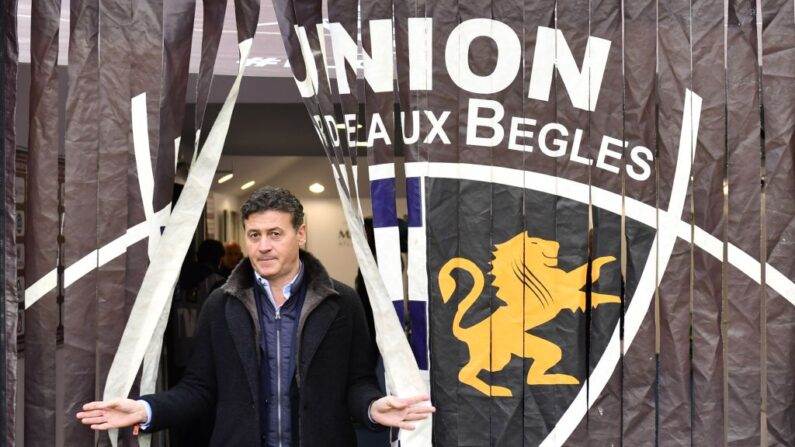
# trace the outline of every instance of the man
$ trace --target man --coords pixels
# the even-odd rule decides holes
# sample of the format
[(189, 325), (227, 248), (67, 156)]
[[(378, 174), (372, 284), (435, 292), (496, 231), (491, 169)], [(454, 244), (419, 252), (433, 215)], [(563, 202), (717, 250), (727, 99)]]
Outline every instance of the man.
[(152, 431), (189, 422), (210, 411), (214, 411), (215, 421), (210, 446), (321, 447), (349, 447), (357, 444), (350, 420), (351, 415), (372, 430), (384, 425), (412, 430), (412, 421), (428, 418), (434, 407), (417, 404), (428, 399), (426, 395), (403, 399), (391, 396), (382, 397), (374, 376), (375, 350), (371, 342), (360, 302), (352, 289), (331, 279), (319, 261), (299, 247), (307, 241), (302, 205), (288, 190), (265, 186), (254, 192), (242, 206), (247, 256), (231, 274), (226, 284), (211, 294), (201, 312), (190, 362), (182, 381), (170, 390), (136, 400), (124, 399), (86, 404), (77, 416), (85, 424), (96, 430), (130, 426), (141, 423), (144, 430)]

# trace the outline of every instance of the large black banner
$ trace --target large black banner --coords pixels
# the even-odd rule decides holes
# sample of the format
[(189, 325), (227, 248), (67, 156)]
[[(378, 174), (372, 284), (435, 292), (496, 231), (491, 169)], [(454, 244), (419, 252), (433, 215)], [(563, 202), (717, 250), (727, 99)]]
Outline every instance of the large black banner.
[[(394, 246), (396, 164), (404, 163), (409, 227), (416, 229), (408, 250), (424, 260), (409, 265), (409, 292), (397, 315), (414, 324), (407, 335), (420, 370), (429, 356), (427, 379), (436, 408), (432, 434), (401, 438), (403, 445), (614, 445), (743, 443), (769, 439), (788, 444), (793, 430), (782, 418), (791, 408), (792, 373), (781, 368), (794, 357), (790, 342), (795, 288), (791, 279), (791, 226), (792, 118), (789, 83), (795, 20), (789, 2), (766, 4), (762, 11), (742, 2), (495, 1), (367, 2), (340, 1), (327, 3), (329, 23), (320, 27), (320, 3), (303, 0), (276, 1), (282, 33), (299, 89), (341, 185), (342, 201), (352, 194), (341, 171), (357, 173), (356, 163), (339, 164), (339, 147), (367, 147), (380, 277), (388, 285), (395, 267), (389, 249)], [(417, 322), (427, 321), (427, 340), (416, 337)], [(426, 285), (421, 293), (410, 284)]]

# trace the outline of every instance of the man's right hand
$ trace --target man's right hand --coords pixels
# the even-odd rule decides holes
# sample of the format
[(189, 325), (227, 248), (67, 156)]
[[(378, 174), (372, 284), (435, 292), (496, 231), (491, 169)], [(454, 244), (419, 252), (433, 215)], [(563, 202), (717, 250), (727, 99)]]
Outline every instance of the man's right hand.
[(83, 411), (77, 413), (76, 417), (85, 425), (90, 425), (90, 428), (96, 430), (106, 430), (114, 428), (123, 428), (146, 422), (148, 416), (144, 405), (142, 402), (130, 399), (115, 399), (107, 401), (97, 401), (88, 403), (83, 406)]

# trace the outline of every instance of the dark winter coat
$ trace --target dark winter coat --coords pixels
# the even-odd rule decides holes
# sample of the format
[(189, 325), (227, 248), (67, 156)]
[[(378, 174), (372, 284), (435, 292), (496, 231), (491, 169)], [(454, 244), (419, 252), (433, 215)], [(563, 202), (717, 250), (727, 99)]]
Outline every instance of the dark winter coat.
[[(233, 272), (225, 285), (211, 294), (201, 312), (190, 362), (180, 383), (168, 391), (143, 397), (152, 407), (153, 419), (148, 431), (154, 431), (182, 424), (189, 424), (204, 412), (213, 411), (215, 420), (210, 446), (245, 447), (264, 445), (260, 424), (260, 328), (253, 289), (255, 279), (250, 262), (244, 260)], [(382, 395), (374, 375), (375, 349), (371, 342), (360, 301), (352, 289), (331, 279), (319, 261), (307, 252), (301, 251), (300, 257), (304, 265), (307, 290), (298, 328), (296, 383), (298, 388), (297, 425), (293, 424), (293, 431), (298, 434), (300, 447), (349, 447), (357, 445), (351, 422), (351, 416), (373, 429), (379, 428), (370, 422), (367, 414), (370, 403)]]

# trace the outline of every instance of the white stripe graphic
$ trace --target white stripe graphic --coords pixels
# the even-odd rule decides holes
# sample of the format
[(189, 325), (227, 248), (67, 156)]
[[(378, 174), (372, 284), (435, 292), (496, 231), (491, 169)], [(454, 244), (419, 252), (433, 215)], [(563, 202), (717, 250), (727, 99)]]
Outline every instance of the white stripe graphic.
[(398, 226), (390, 227), (374, 228), (376, 251), (378, 258), (378, 268), (389, 293), (389, 298), (393, 301), (403, 301), (404, 297), (404, 292), (402, 274), (402, 263), (400, 249), (400, 239)]
[[(146, 220), (128, 229), (125, 233), (99, 249), (89, 253), (67, 268), (64, 273), (64, 287), (68, 287), (81, 278), (95, 269), (104, 265), (124, 253), (128, 247), (149, 236), (149, 252), (150, 258), (159, 237), (159, 224), (168, 214), (170, 205), (154, 214), (152, 200), (154, 184), (153, 173), (149, 151), (149, 143), (146, 104), (146, 94), (143, 93), (131, 99), (132, 132), (137, 173), (144, 211)], [(57, 287), (57, 270), (53, 269), (25, 290), (25, 309), (29, 308), (45, 295)]]
[(146, 104), (146, 93), (144, 92), (131, 99), (131, 120), (135, 159), (139, 185), (146, 220), (150, 220), (153, 214), (153, 197), (154, 183), (153, 172), (149, 147), (148, 126), (148, 118)]
[[(429, 321), (429, 308), (427, 304), (429, 300), (428, 291), (427, 248), (426, 226), (425, 183), (427, 176), (427, 162), (418, 162), (419, 169), (413, 169), (412, 175), (407, 175), (407, 179), (411, 177), (417, 178), (420, 190), (419, 194), (421, 221), (421, 227), (408, 227), (408, 241), (407, 268), (408, 298), (413, 301), (418, 301), (426, 303), (424, 314), (426, 325)], [(426, 354), (426, 360), (430, 365), (430, 360), (427, 356), (429, 351), (430, 341), (430, 331), (426, 330), (425, 338)], [(430, 368), (426, 370), (419, 371), (430, 390)], [(427, 435), (416, 435), (421, 440), (426, 438), (421, 437)]]
[(385, 164), (372, 165), (368, 167), (369, 179), (371, 181), (387, 179), (395, 177), (395, 167), (394, 163), (383, 163)]
[[(400, 247), (399, 231), (397, 226), (374, 228), (376, 251), (378, 260), (377, 264), (392, 301), (404, 301), (404, 290), (402, 276), (402, 261)], [(391, 180), (395, 185), (395, 163), (382, 164), (369, 166), (369, 175), (371, 183), (378, 180)], [(373, 202), (372, 206), (374, 210), (381, 205)], [(389, 216), (396, 218), (398, 216)]]
[(148, 116), (146, 102), (146, 94), (145, 92), (133, 98), (131, 102), (132, 122), (132, 129), (137, 173), (140, 191), (146, 220), (149, 224), (149, 234), (147, 255), (151, 259), (160, 238), (160, 229), (163, 219), (156, 218), (153, 210), (154, 180), (152, 164), (150, 153), (150, 145), (148, 129)]
[[(124, 234), (97, 250), (93, 250), (65, 269), (64, 274), (64, 288), (68, 287), (98, 267), (106, 264), (125, 252), (126, 248), (142, 240), (148, 236), (148, 222), (144, 221), (132, 227)], [(29, 308), (45, 295), (57, 287), (57, 270), (53, 269), (25, 290), (25, 309)], [(156, 219), (161, 220), (169, 213), (170, 204), (155, 215)]]

